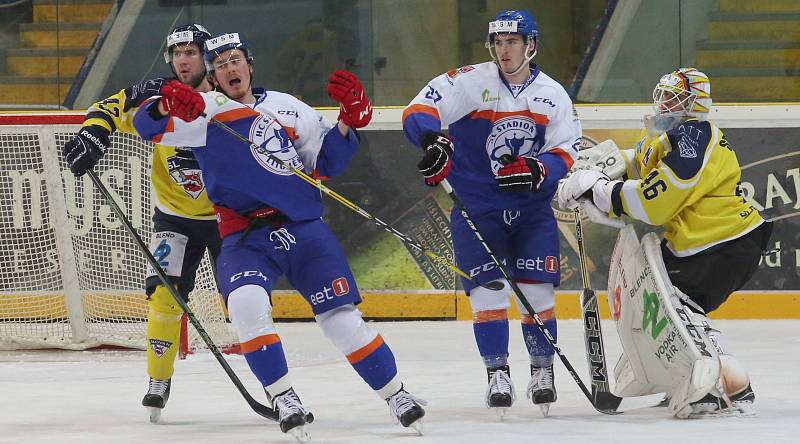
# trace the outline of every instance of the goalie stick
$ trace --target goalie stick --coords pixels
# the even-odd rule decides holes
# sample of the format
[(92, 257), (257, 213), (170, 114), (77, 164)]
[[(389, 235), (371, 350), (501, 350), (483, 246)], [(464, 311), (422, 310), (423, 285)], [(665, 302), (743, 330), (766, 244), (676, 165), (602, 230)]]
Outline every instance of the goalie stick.
[(583, 285), (580, 300), (583, 319), (585, 346), (591, 384), (593, 404), (599, 409), (604, 410), (616, 411), (623, 399), (611, 393), (610, 388), (604, 349), (600, 319), (597, 299), (595, 291), (591, 287), (587, 265), (580, 211), (578, 207), (574, 211), (576, 237), (579, 253), (579, 260)]
[[(494, 282), (483, 284), (477, 282), (447, 259), (422, 246), (412, 238), (396, 229), (387, 223), (371, 214), (304, 172), (291, 166), (264, 148), (259, 146), (224, 123), (211, 116), (210, 123), (214, 125), (250, 146), (258, 152), (281, 165), (292, 173), (330, 197), (367, 219), (373, 222), (396, 237), (404, 243), (422, 253), (432, 260), (445, 266), (460, 276), (482, 287), (495, 291), (502, 289), (502, 284)], [(204, 112), (201, 117), (209, 118)]]
[(123, 226), (133, 239), (149, 263), (177, 303), (185, 313), (187, 317), (238, 390), (253, 410), (258, 414), (266, 418), (277, 422), (279, 418), (276, 411), (258, 402), (251, 396), (238, 377), (229, 365), (198, 320), (172, 284), (168, 280), (164, 271), (155, 259), (122, 210), (93, 170), (89, 170), (87, 174), (120, 220)]
[(606, 405), (599, 405), (595, 398), (585, 385), (568, 359), (563, 353), (550, 333), (544, 325), (537, 313), (530, 304), (517, 284), (510, 276), (505, 266), (501, 263), (488, 245), (477, 227), (472, 220), (463, 204), (455, 193), (448, 181), (444, 179), (441, 184), (454, 203), (461, 213), (468, 225), (503, 276), (508, 282), (516, 295), (518, 300), (531, 316), (534, 320), (538, 328), (560, 359), (581, 390), (596, 410), (602, 413), (611, 415), (620, 414), (615, 409), (611, 409)]

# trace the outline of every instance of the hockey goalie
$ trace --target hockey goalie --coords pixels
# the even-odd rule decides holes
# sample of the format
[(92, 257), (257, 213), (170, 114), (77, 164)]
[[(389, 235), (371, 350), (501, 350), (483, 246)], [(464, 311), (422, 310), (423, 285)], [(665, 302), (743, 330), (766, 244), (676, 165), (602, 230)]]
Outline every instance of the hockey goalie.
[(582, 152), (571, 174), (560, 186), (557, 198), (562, 209), (573, 209), (580, 205), (595, 222), (624, 216), (664, 228), (663, 240), (649, 232), (640, 241), (630, 225), (621, 230), (614, 248), (609, 275), (608, 298), (624, 352), (615, 368), (615, 395), (626, 397), (666, 392), (671, 413), (680, 418), (730, 414), (753, 415), (755, 395), (745, 368), (732, 356), (719, 331), (713, 328), (707, 316), (725, 302), (731, 293), (741, 288), (752, 277), (769, 242), (772, 226), (741, 195), (738, 186), (742, 174), (738, 161), (722, 131), (706, 119), (712, 104), (709, 77), (694, 68), (682, 68), (662, 76), (653, 93), (655, 115), (647, 116), (642, 137), (635, 149), (621, 150), (610, 140)]

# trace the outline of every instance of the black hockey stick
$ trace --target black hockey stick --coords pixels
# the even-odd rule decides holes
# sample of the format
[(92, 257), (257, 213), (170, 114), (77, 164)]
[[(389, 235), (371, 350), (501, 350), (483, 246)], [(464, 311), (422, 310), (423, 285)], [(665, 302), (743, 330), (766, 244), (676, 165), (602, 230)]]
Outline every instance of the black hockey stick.
[(592, 288), (588, 271), (580, 211), (578, 207), (574, 211), (575, 219), (575, 228), (583, 286), (580, 299), (583, 318), (585, 344), (591, 382), (593, 404), (600, 410), (607, 410), (616, 411), (623, 399), (610, 392), (610, 388), (604, 349), (598, 304), (596, 294)]
[(488, 245), (477, 227), (472, 220), (463, 204), (455, 193), (448, 181), (445, 179), (441, 183), (446, 192), (451, 198), (470, 228), (473, 232), (495, 265), (501, 272), (503, 276), (508, 282), (516, 295), (518, 300), (531, 316), (534, 320), (539, 330), (544, 336), (581, 390), (596, 410), (602, 413), (612, 415), (621, 413), (613, 409), (603, 408), (595, 403), (594, 398), (568, 359), (563, 353), (556, 343), (550, 332), (546, 328), (536, 312), (527, 300), (519, 287), (511, 277), (505, 267), (499, 260)]
[(196, 317), (174, 287), (168, 280), (164, 271), (153, 256), (119, 206), (93, 170), (89, 170), (87, 174), (121, 221), (123, 226), (133, 239), (149, 263), (177, 303), (186, 314), (188, 318), (212, 353), (249, 405), (257, 414), (274, 421), (279, 421), (278, 412), (258, 402), (251, 396), (238, 377), (229, 365)]
[[(261, 154), (267, 156), (303, 180), (343, 205), (376, 224), (396, 237), (404, 243), (422, 253), (432, 260), (445, 266), (460, 276), (480, 286), (494, 291), (502, 289), (502, 284), (495, 282), (484, 284), (478, 283), (467, 274), (450, 261), (429, 249), (425, 248), (413, 239), (355, 204), (301, 170), (294, 168), (267, 150), (259, 146), (224, 123), (212, 117), (210, 123), (225, 131)], [(202, 117), (208, 117), (204, 113)]]

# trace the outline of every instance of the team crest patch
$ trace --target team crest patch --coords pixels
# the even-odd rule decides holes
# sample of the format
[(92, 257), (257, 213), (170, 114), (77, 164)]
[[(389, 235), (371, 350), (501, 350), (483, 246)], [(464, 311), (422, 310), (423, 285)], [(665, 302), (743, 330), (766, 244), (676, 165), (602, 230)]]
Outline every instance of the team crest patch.
[(150, 348), (158, 358), (162, 357), (165, 352), (172, 346), (172, 342), (162, 340), (158, 339), (149, 339)]
[(533, 119), (525, 116), (511, 116), (499, 120), (495, 122), (486, 143), (486, 149), (491, 161), (492, 171), (496, 174), (501, 167), (498, 159), (505, 154), (510, 154), (513, 156), (532, 156), (536, 155), (539, 147), (536, 124)]
[(259, 119), (254, 120), (250, 128), (249, 137), (257, 147), (251, 145), (251, 151), (254, 157), (262, 167), (275, 174), (286, 176), (294, 174), (286, 167), (303, 170), (303, 164), (287, 133), (274, 119), (262, 115)]
[(167, 166), (169, 174), (177, 184), (181, 186), (186, 193), (194, 199), (198, 198), (205, 188), (201, 170), (197, 161), (188, 149), (186, 153), (180, 156), (176, 154), (167, 158)]

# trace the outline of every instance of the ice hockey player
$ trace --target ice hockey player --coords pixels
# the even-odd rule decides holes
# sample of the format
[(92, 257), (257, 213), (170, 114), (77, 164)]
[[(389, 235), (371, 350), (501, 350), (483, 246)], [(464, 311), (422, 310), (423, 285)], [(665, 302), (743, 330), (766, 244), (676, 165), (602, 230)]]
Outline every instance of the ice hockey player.
[[(165, 273), (186, 301), (195, 284), (196, 272), (207, 249), (213, 259), (219, 254), (221, 242), (216, 226), (215, 216), (199, 166), (191, 151), (161, 144), (155, 144), (151, 176), (154, 194), (153, 232), (150, 249), (159, 262), (166, 264)], [(171, 79), (155, 78), (123, 90), (91, 106), (77, 135), (64, 146), (63, 155), (72, 172), (78, 177), (93, 168), (110, 146), (109, 136), (117, 131), (136, 135), (132, 122), (134, 114), (143, 101), (158, 93), (163, 84)], [(153, 270), (148, 267), (146, 286), (149, 308), (147, 316), (147, 353), (149, 388), (141, 403), (150, 411), (150, 421), (157, 422), (168, 399), (179, 343), (181, 310)], [(202, 25), (192, 24), (175, 28), (167, 37), (164, 53), (165, 62), (170, 66), (176, 80), (200, 91), (210, 91), (211, 87), (207, 80), (203, 55), (203, 45), (211, 35)]]
[[(655, 115), (645, 117), (645, 132), (635, 149), (610, 151), (603, 155), (614, 161), (588, 162), (601, 165), (620, 162), (626, 165), (626, 177), (609, 177), (595, 167), (573, 172), (557, 193), (562, 208), (574, 208), (582, 198), (611, 218), (625, 216), (665, 228), (663, 241), (651, 233), (642, 238), (642, 245), (653, 280), (665, 284), (645, 291), (630, 290), (648, 300), (644, 305), (636, 305), (641, 298), (623, 297), (613, 301), (625, 316), (638, 316), (638, 328), (618, 329), (626, 355), (616, 367), (617, 381), (626, 380), (627, 387), (617, 389), (627, 396), (667, 391), (672, 414), (680, 418), (731, 413), (748, 415), (756, 412), (753, 405), (755, 397), (746, 370), (729, 352), (719, 332), (714, 329), (706, 316), (723, 304), (732, 292), (741, 288), (754, 274), (773, 228), (742, 196), (738, 187), (742, 173), (736, 156), (721, 130), (707, 119), (712, 103), (709, 78), (695, 68), (682, 68), (661, 77), (653, 92)], [(627, 261), (612, 259), (612, 269), (629, 267)], [(644, 335), (641, 327), (653, 321), (653, 331)], [(629, 279), (646, 286), (650, 279), (638, 279), (626, 273)], [(626, 248), (625, 243), (618, 240), (616, 250)], [(660, 322), (659, 306), (664, 310), (664, 322)]]
[[(223, 243), (218, 265), (219, 281), (246, 360), (279, 413), (281, 430), (301, 440), (309, 438), (304, 426), (313, 419), (293, 388), (280, 338), (273, 322), (270, 294), (277, 278), (282, 274), (308, 301), (323, 332), (345, 355), (357, 373), (388, 405), (393, 419), (420, 431), (424, 401), (407, 393), (398, 375), (395, 358), (382, 337), (365, 323), (356, 305), (362, 300), (343, 251), (322, 217), (323, 208), (320, 192), (286, 168), (299, 169), (317, 178), (336, 176), (343, 171), (358, 148), (359, 138), (355, 130), (368, 124), (372, 114), (371, 105), (357, 76), (344, 70), (332, 73), (327, 88), (331, 97), (341, 104), (338, 124), (332, 125), (306, 104), (287, 94), (252, 88), (253, 55), (238, 33), (228, 33), (206, 41), (206, 66), (218, 92), (201, 94), (173, 81), (162, 88), (161, 96), (138, 110), (134, 125), (144, 137), (165, 143), (192, 147), (206, 178), (210, 200), (214, 203)], [(209, 122), (210, 117), (222, 122), (254, 142), (256, 150)]]
[[(573, 165), (581, 135), (581, 126), (565, 89), (531, 62), (539, 47), (539, 33), (534, 17), (527, 11), (502, 11), (489, 24), (486, 45), (494, 61), (452, 70), (431, 80), (410, 103), (403, 113), (403, 130), (411, 142), (425, 150), (418, 167), (428, 185), (435, 186), (447, 178), (491, 248), (501, 259), (552, 336), (557, 337), (553, 289), (560, 284), (558, 227), (549, 203), (556, 191), (558, 182)], [(506, 281), (503, 290), (491, 291), (464, 279), (463, 284), (472, 306), (475, 338), (487, 371), (486, 405), (502, 416), (516, 399), (508, 364), (510, 287)], [(554, 351), (537, 328), (530, 314), (522, 313), (522, 335), (530, 357), (531, 379), (525, 392), (546, 416), (550, 405), (557, 400), (553, 371)], [(502, 276), (458, 210), (451, 213), (451, 230), (458, 266), (467, 271), (479, 282), (502, 280)], [(442, 126), (449, 127), (449, 136), (441, 132)]]

